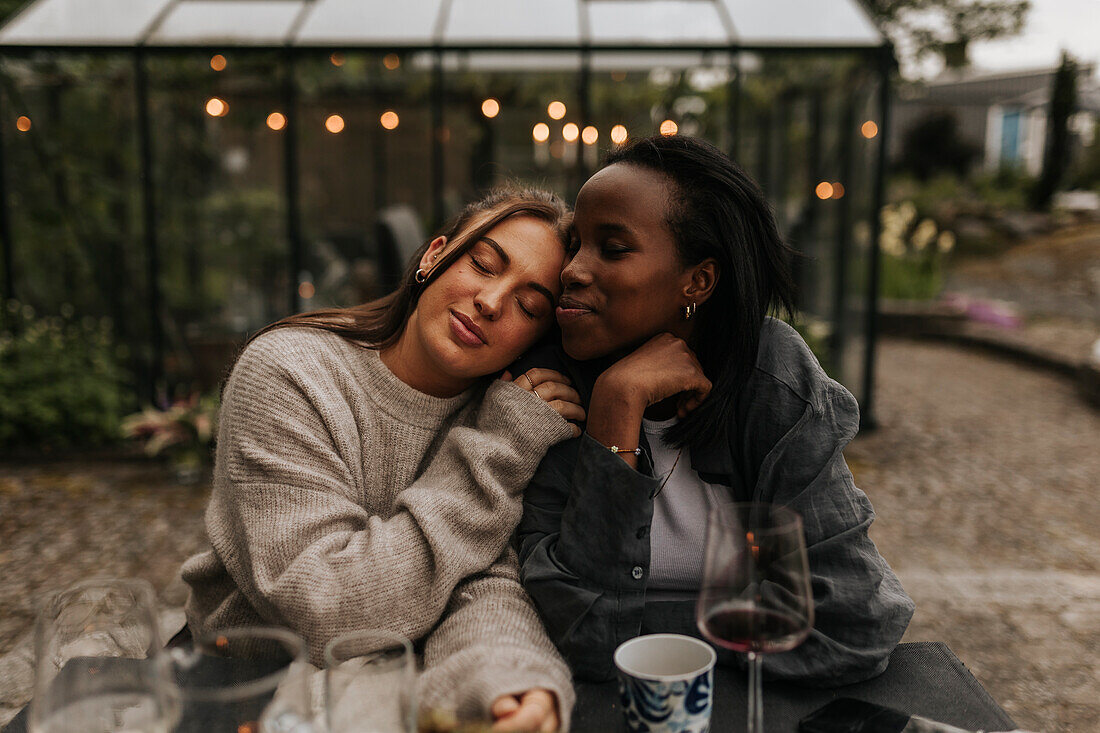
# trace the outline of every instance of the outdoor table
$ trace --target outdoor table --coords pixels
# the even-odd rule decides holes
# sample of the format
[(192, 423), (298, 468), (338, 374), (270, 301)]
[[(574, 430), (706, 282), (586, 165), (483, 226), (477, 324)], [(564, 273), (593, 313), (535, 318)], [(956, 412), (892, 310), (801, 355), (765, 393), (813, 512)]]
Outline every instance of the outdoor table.
[[(887, 671), (877, 677), (860, 683), (833, 688), (810, 688), (790, 683), (763, 680), (764, 726), (769, 733), (796, 733), (800, 719), (834, 699), (841, 697), (855, 698), (973, 731), (1009, 731), (1017, 727), (1010, 717), (987, 692), (946, 645), (940, 642), (901, 643), (892, 653)], [(625, 726), (616, 681), (599, 684), (582, 684), (577, 686), (577, 702), (573, 717), (573, 730), (582, 733), (593, 731), (625, 731)], [(746, 730), (747, 676), (743, 671), (719, 666), (715, 674), (711, 730), (715, 733), (739, 732)]]
[[(882, 675), (862, 683), (827, 689), (809, 688), (790, 683), (764, 681), (764, 713), (766, 730), (777, 733), (795, 732), (800, 719), (836, 697), (852, 697), (971, 730), (1004, 731), (1017, 728), (1011, 718), (992, 698), (945, 644), (936, 641), (900, 644), (892, 654), (888, 668)], [(577, 733), (600, 733), (626, 730), (616, 682), (578, 684), (572, 728)], [(718, 733), (744, 730), (746, 723), (747, 684), (745, 674), (739, 670), (722, 667), (716, 669), (711, 729)], [(25, 709), (3, 729), (2, 733), (25, 733)]]

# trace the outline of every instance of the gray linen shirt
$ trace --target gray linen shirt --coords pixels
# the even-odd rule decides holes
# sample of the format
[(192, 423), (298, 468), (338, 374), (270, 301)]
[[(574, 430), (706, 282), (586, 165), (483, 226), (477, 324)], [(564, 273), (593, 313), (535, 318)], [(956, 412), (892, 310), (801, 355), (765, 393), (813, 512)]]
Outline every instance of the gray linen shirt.
[[(706, 483), (727, 485), (734, 500), (768, 502), (789, 506), (804, 518), (815, 605), (815, 626), (807, 641), (792, 651), (763, 658), (767, 676), (827, 686), (852, 683), (883, 672), (912, 615), (915, 606), (866, 533), (875, 515), (867, 496), (855, 486), (842, 452), (858, 430), (858, 407), (851, 393), (826, 375), (801, 337), (787, 324), (768, 317), (762, 327), (756, 367), (735, 406), (731, 422), (711, 444), (692, 448), (691, 466)], [(579, 679), (604, 680), (613, 677), (612, 653), (619, 643), (643, 633), (674, 632), (698, 636), (692, 595), (648, 591), (653, 495), (659, 484), (646, 460), (635, 470), (586, 434), (551, 448), (525, 492), (525, 511), (516, 536), (521, 561), (521, 578), (553, 640)], [(557, 359), (542, 351), (522, 361), (513, 374), (536, 365), (568, 372), (587, 400), (594, 376), (559, 353)]]

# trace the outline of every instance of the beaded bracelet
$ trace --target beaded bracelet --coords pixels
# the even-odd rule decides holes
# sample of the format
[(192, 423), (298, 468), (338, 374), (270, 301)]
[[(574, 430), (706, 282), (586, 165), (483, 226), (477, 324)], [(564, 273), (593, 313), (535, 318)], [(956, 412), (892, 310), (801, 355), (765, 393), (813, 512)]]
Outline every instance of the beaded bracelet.
[(636, 456), (641, 456), (643, 453), (643, 449), (640, 447), (632, 449), (623, 448), (613, 445), (609, 447), (610, 452), (614, 454), (627, 453), (632, 454)]

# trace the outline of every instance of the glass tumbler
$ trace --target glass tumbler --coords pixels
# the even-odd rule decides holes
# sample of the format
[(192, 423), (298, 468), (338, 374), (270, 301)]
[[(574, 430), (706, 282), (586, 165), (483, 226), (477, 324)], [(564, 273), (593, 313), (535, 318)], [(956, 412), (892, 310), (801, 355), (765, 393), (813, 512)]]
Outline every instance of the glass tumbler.
[(110, 733), (132, 731), (159, 733), (172, 729), (177, 712), (172, 681), (165, 662), (157, 626), (154, 589), (144, 580), (100, 579), (78, 583), (50, 597), (40, 609), (35, 626), (36, 665), (33, 698), (29, 709), (28, 728), (32, 733)]
[(403, 636), (383, 630), (358, 630), (334, 637), (325, 648), (325, 706), (329, 733), (413, 733), (416, 729), (416, 662), (411, 643)]

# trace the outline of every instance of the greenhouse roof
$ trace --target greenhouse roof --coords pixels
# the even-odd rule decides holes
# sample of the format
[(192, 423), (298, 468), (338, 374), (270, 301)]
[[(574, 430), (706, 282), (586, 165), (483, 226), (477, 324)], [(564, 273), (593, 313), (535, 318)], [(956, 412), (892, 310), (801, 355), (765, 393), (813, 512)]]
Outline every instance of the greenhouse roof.
[(32, 0), (0, 29), (0, 49), (190, 48), (392, 48), (508, 50), (676, 50), (874, 48), (886, 43), (857, 0), (380, 0)]

